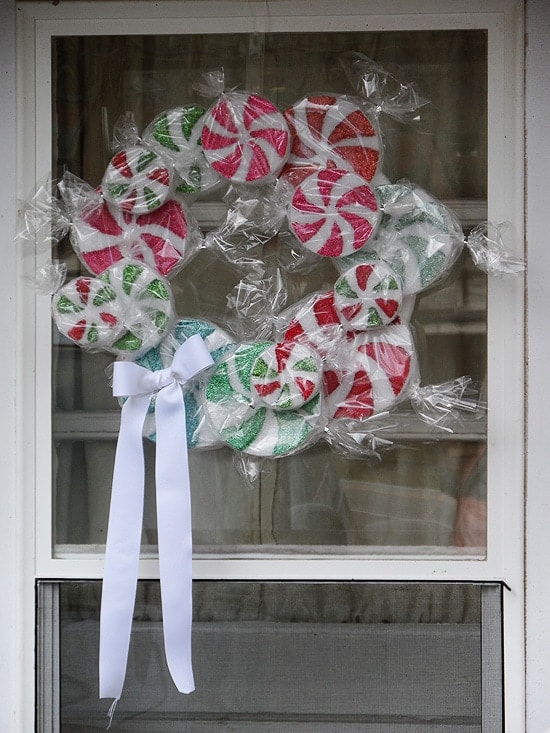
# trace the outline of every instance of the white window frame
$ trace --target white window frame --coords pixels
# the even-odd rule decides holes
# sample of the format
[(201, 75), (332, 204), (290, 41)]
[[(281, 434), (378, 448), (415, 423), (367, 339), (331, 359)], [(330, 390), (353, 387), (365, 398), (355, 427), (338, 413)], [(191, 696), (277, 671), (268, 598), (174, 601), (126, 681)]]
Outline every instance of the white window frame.
[[(518, 0), (416, 0), (387, 0), (382, 15), (377, 0), (317, 0), (313, 2), (273, 0), (269, 3), (226, 0), (163, 1), (85, 2), (66, 0), (60, 4), (21, 2), (18, 7), (18, 190), (19, 200), (26, 200), (35, 187), (51, 173), (51, 39), (53, 35), (116, 34), (144, 33), (160, 34), (169, 33), (346, 30), (420, 30), (485, 28), (488, 32), (489, 81), (488, 112), (489, 144), (488, 218), (493, 221), (513, 221), (519, 254), (523, 243), (523, 3)], [(524, 420), (523, 279), (490, 281), (488, 299), (488, 540), (486, 557), (391, 553), (334, 555), (260, 553), (195, 555), (193, 569), (195, 578), (266, 579), (502, 581), (511, 589), (505, 596), (505, 653), (508, 669), (514, 669), (513, 690), (506, 697), (507, 730), (518, 731), (523, 728), (523, 628)], [(26, 509), (25, 536), (34, 543), (33, 570), (36, 578), (101, 578), (104, 558), (94, 551), (55, 557), (52, 548), (51, 427), (51, 351), (49, 302), (45, 296), (27, 291), (19, 299), (18, 317), (20, 346), (17, 356), (19, 410), (18, 415), (20, 485)], [(141, 558), (140, 578), (159, 577), (156, 557)], [(21, 261), (20, 289), (25, 288), (24, 279), (33, 276), (39, 263), (27, 257)]]

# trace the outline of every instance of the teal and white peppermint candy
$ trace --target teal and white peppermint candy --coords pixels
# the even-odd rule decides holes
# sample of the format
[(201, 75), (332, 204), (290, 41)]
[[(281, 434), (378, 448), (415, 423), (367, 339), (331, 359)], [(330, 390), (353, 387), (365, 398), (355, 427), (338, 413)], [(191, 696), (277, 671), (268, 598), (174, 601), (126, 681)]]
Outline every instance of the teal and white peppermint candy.
[(270, 345), (256, 358), (252, 366), (251, 382), (253, 395), (259, 404), (273, 409), (286, 410), (300, 408), (319, 393), (321, 382), (321, 365), (319, 357), (314, 350), (303, 344), (288, 342), (284, 342)]
[(252, 375), (254, 366), (259, 356), (268, 348), (273, 347), (272, 341), (240, 345), (228, 358), (220, 362), (208, 383), (205, 394), (205, 408), (211, 424), (222, 440), (234, 449), (254, 456), (280, 457), (304, 448), (317, 437), (322, 423), (320, 395), (315, 396), (299, 409), (272, 409), (258, 404), (253, 393)]
[[(197, 334), (201, 336), (215, 364), (230, 353), (236, 346), (229, 335), (218, 326), (208, 321), (197, 319), (179, 319), (169, 334), (160, 345), (150, 350), (136, 360), (138, 364), (152, 371), (158, 371), (169, 366), (177, 349), (190, 337)], [(187, 447), (192, 448), (210, 448), (218, 446), (222, 443), (205, 417), (201, 394), (205, 373), (202, 374), (186, 385), (184, 395), (186, 415)], [(156, 438), (155, 417), (155, 401), (153, 397), (144, 427), (144, 435), (154, 442)]]
[(383, 217), (376, 234), (366, 247), (337, 263), (341, 272), (352, 265), (378, 258), (385, 259), (402, 280), (404, 294), (409, 295), (425, 290), (447, 275), (462, 252), (464, 236), (458, 220), (450, 210), (421, 188), (407, 181), (378, 186), (375, 191), (383, 211)]
[(345, 327), (355, 330), (363, 330), (386, 326), (396, 318), (401, 308), (403, 296), (401, 279), (385, 260), (376, 259), (357, 264), (345, 271), (337, 280), (334, 287), (334, 305), (342, 323)]
[(171, 161), (177, 174), (175, 182), (175, 192), (183, 194), (196, 194), (209, 188), (219, 182), (219, 177), (206, 161), (202, 148), (201, 135), (205, 109), (195, 105), (187, 105), (173, 108), (162, 112), (151, 122), (143, 132), (142, 139), (147, 146), (159, 153), (165, 158)]

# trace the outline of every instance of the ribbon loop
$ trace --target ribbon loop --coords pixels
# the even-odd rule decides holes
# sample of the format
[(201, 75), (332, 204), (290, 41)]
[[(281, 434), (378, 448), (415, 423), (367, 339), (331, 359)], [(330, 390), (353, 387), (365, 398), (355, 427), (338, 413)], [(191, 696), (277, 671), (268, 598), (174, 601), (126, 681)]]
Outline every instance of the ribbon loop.
[(121, 422), (115, 459), (106, 549), (100, 623), (100, 698), (120, 698), (125, 677), (138, 572), (144, 493), (144, 465), (142, 429), (152, 396), (156, 393), (155, 413), (157, 438), (156, 459), (156, 483), (159, 559), (165, 650), (169, 669), (178, 690), (185, 693), (193, 692), (194, 685), (191, 661), (192, 581), (192, 546), (190, 488), (187, 450), (181, 450), (186, 444), (187, 436), (182, 385), (214, 363), (200, 335), (193, 335), (178, 348), (169, 367), (154, 373), (132, 362), (118, 362), (114, 364), (113, 395), (127, 397), (121, 412)]

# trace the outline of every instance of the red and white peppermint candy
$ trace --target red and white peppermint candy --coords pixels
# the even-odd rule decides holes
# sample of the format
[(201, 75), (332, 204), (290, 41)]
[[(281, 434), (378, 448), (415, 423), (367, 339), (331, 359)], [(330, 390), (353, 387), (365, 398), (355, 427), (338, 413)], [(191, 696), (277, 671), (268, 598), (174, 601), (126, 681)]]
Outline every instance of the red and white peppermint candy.
[(334, 303), (343, 325), (355, 330), (362, 330), (386, 326), (394, 320), (400, 311), (403, 297), (401, 280), (390, 266), (382, 260), (373, 260), (353, 266), (342, 274), (337, 280), (334, 287)]
[(317, 350), (321, 355), (325, 355), (334, 341), (342, 335), (342, 327), (339, 315), (336, 310), (334, 302), (334, 291), (313, 294), (292, 308), (293, 312), (288, 323), (283, 331), (281, 340), (287, 342), (295, 342), (305, 344)]
[(417, 372), (415, 348), (410, 328), (398, 320), (384, 329), (354, 333), (348, 333), (346, 342), (341, 345), (339, 355), (331, 354), (331, 363), (326, 365), (324, 375), (325, 404), (328, 416), (337, 419), (361, 420), (390, 409), (409, 394), (407, 390)]
[(321, 368), (320, 361), (315, 351), (300, 343), (283, 342), (271, 345), (257, 356), (252, 366), (251, 377), (251, 389), (257, 403), (273, 409), (287, 410), (300, 408), (319, 393), (321, 381)]
[(105, 172), (102, 182), (103, 194), (109, 202), (125, 211), (137, 214), (150, 212), (162, 205), (169, 195), (172, 178), (171, 171), (162, 157), (155, 152), (142, 146), (136, 145), (124, 148), (117, 153), (111, 160)]
[(202, 145), (205, 157), (210, 164), (223, 178), (239, 183), (260, 183), (279, 174), (290, 152), (290, 136), (287, 123), (281, 112), (268, 100), (258, 95), (238, 92), (226, 93), (207, 113), (202, 131)]
[(174, 200), (168, 200), (165, 204), (151, 212), (137, 216), (131, 228), (132, 244), (130, 256), (143, 261), (156, 269), (159, 274), (169, 277), (179, 270), (186, 260), (189, 253), (189, 230), (186, 213), (181, 204)]
[(288, 217), (291, 228), (298, 239), (306, 248), (322, 256), (333, 257), (340, 257), (349, 255), (361, 248), (374, 234), (382, 216), (373, 190), (364, 179), (354, 173), (336, 169), (322, 169), (305, 178), (295, 190), (288, 211)]
[(125, 257), (143, 261), (162, 275), (168, 277), (173, 276), (193, 254), (186, 211), (180, 202), (170, 199), (160, 207), (149, 213), (136, 216), (114, 207), (103, 200), (91, 203), (73, 218), (71, 233), (73, 247), (87, 268), (94, 274), (100, 274), (112, 265)]
[(74, 249), (90, 272), (100, 274), (123, 257), (124, 241), (131, 216), (122, 210), (110, 205), (98, 194), (97, 198), (92, 199), (73, 215), (71, 227), (71, 242)]
[(289, 125), (292, 139), (291, 153), (282, 174), (294, 185), (298, 184), (308, 175), (320, 168), (336, 168), (352, 171), (368, 181), (372, 180), (379, 165), (381, 153), (381, 146), (379, 136), (373, 124), (358, 104), (348, 97), (336, 95), (319, 95), (304, 98), (285, 111), (284, 115)]

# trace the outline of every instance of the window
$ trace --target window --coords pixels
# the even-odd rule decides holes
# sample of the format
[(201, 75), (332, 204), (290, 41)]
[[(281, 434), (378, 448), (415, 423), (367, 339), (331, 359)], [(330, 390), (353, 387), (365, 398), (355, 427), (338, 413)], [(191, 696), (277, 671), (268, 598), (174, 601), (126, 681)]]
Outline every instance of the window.
[[(314, 16), (301, 4), (160, 3), (160, 12), (147, 3), (65, 4), (63, 8), (21, 3), (22, 83), (38, 91), (21, 104), (28, 143), (22, 163), (23, 191), (52, 174), (59, 177), (66, 168), (96, 187), (108, 160), (113, 125), (121, 114), (131, 110), (140, 130), (159, 112), (194, 96), (192, 85), (202, 71), (223, 66), (227, 87), (257, 88), (282, 109), (312, 91), (350, 92), (338, 62), (340, 53), (358, 50), (413, 82), (432, 103), (421, 124), (404, 125), (383, 115), (384, 172), (392, 182), (407, 177), (453, 209), (466, 232), (481, 220), (512, 220), (519, 234), (522, 221), (520, 88), (518, 3), (494, 1), (481, 12), (469, 2), (447, 5), (425, 3), (425, 12), (409, 16), (396, 4), (384, 17), (362, 3), (346, 2), (334, 16), (329, 4), (316, 3)], [(230, 448), (191, 452), (195, 579), (206, 581), (270, 582), (275, 581), (503, 581), (513, 589), (509, 622), (521, 625), (522, 439), (522, 282), (485, 278), (464, 252), (449, 281), (417, 298), (413, 317), (423, 384), (435, 383), (467, 374), (477, 379), (489, 407), (486, 418), (467, 421), (457, 432), (436, 439), (403, 403), (395, 413), (395, 428), (385, 434), (395, 445), (378, 460), (343, 458), (319, 442), (308, 451), (264, 464), (252, 481), (244, 481)], [(111, 357), (83, 352), (53, 334), (46, 299), (37, 294), (25, 317), (36, 366), (36, 406), (28, 404), (27, 418), (35, 436), (36, 466), (28, 477), (28, 492), (36, 491), (37, 578), (100, 579), (119, 411), (103, 372)], [(233, 295), (243, 273), (204, 250), (174, 280), (178, 315), (225, 321), (228, 295)], [(336, 275), (332, 264), (323, 262), (306, 273), (286, 272), (291, 300), (331, 286)], [(144, 580), (158, 577), (154, 507), (148, 485), (140, 574)], [(203, 231), (214, 229), (226, 213), (220, 191), (193, 202), (193, 210)], [(280, 274), (285, 243), (275, 238), (263, 248), (271, 281)], [(64, 241), (56, 254), (65, 259), (73, 276), (81, 266)], [(512, 643), (512, 659), (521, 656)], [(31, 272), (38, 264), (25, 262)]]
[[(184, 725), (190, 730), (286, 731), (377, 732), (451, 730), (456, 733), (502, 730), (502, 665), (500, 625), (501, 588), (495, 584), (381, 583), (305, 583), (196, 581), (194, 591), (194, 667), (197, 689), (191, 696), (180, 695), (172, 684), (163, 656), (159, 582), (142, 580), (139, 587), (126, 687), (116, 712), (116, 723), (121, 731), (174, 731)], [(50, 730), (54, 720), (62, 732), (89, 733), (105, 729), (105, 709), (97, 700), (98, 611), (101, 588), (98, 581), (39, 584), (40, 609), (44, 623), (45, 634), (40, 636), (40, 675), (45, 698), (42, 710), (54, 712), (51, 717), (44, 716), (42, 730)], [(90, 662), (82, 665), (83, 649)]]

